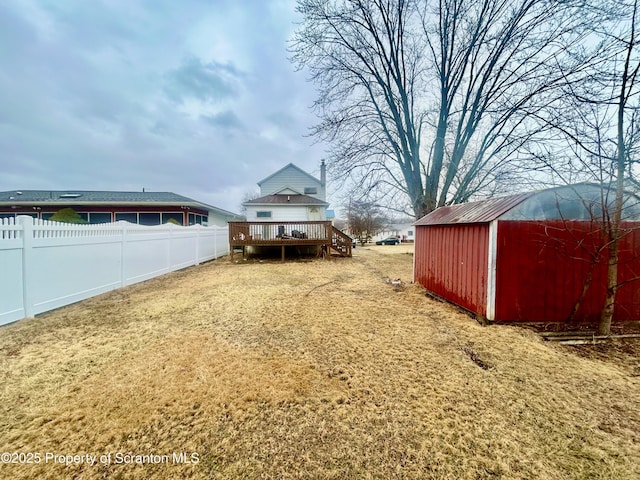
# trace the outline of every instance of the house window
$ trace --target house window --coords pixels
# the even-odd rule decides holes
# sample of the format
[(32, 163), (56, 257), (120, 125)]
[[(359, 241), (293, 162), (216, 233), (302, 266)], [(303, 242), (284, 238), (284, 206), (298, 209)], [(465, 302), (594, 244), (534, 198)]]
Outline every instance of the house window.
[(188, 220), (189, 226), (194, 225), (201, 225), (206, 224), (207, 220), (207, 218), (209, 217), (198, 214), (189, 213), (188, 218)]
[(408, 236), (410, 237), (413, 236), (413, 231), (409, 230), (408, 232)]
[(257, 214), (257, 218), (271, 218), (271, 211), (257, 211), (256, 216)]
[(115, 216), (116, 221), (126, 221), (133, 224), (137, 224), (138, 222), (137, 213), (131, 212), (132, 213), (128, 213), (122, 212), (124, 213), (116, 213)]
[(177, 213), (162, 213), (162, 222), (163, 224), (167, 223), (171, 219), (175, 220), (180, 225), (184, 224), (183, 223), (183, 214), (179, 212), (175, 212)]
[(304, 194), (317, 194), (318, 192), (316, 187), (305, 187), (304, 190)]
[[(111, 223), (111, 213), (107, 212), (91, 212), (88, 216), (88, 222), (93, 224)], [(82, 217), (82, 214), (78, 214)]]
[(139, 213), (139, 224), (142, 225), (149, 225), (147, 226), (155, 225), (159, 225), (160, 223), (160, 213), (148, 213), (146, 212), (142, 213), (143, 212)]

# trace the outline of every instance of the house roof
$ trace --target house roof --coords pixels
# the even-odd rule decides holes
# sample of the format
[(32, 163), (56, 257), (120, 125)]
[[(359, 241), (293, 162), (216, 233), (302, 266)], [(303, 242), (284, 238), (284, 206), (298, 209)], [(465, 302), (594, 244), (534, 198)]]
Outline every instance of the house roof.
[(265, 182), (276, 176), (285, 170), (289, 168), (293, 168), (311, 179), (321, 185), (321, 181), (315, 177), (311, 175), (294, 164), (289, 162), (289, 164), (280, 169), (274, 173), (263, 179), (257, 183), (259, 187)]
[(496, 219), (533, 194), (525, 193), (480, 201), (441, 207), (433, 211), (414, 223), (415, 226), (424, 225), (462, 224), (479, 223), (487, 223)]
[[(597, 218), (602, 215), (602, 193), (606, 190), (604, 197), (605, 203), (610, 207), (613, 201), (614, 190), (609, 187), (590, 183), (563, 186), (480, 201), (441, 207), (437, 209), (415, 222), (415, 226), (435, 225), (488, 223), (497, 219), (508, 220), (540, 220), (557, 219), (586, 220)], [(634, 220), (640, 219), (640, 199), (631, 193), (627, 192), (623, 207), (623, 219)]]
[(305, 195), (299, 195), (276, 194), (265, 196), (245, 202), (242, 205), (271, 205), (275, 204), (284, 205), (307, 205), (328, 206), (328, 203), (311, 196)]
[(149, 204), (163, 206), (181, 205), (195, 207), (212, 211), (226, 217), (241, 217), (239, 215), (192, 199), (172, 192), (132, 192), (110, 191), (62, 190), (55, 191), (51, 190), (13, 190), (0, 192), (0, 206), (17, 206), (50, 205), (54, 206), (69, 205), (93, 205), (97, 206), (116, 205), (140, 206)]

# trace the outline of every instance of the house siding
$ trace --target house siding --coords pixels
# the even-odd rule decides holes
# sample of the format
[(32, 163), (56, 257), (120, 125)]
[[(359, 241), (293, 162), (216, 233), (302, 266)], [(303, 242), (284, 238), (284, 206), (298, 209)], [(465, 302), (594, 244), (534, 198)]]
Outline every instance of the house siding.
[[(274, 204), (272, 205), (252, 206), (254, 205), (247, 206), (246, 216), (248, 221), (261, 221), (266, 222), (289, 221), (305, 221), (309, 220), (309, 211), (307, 206), (286, 206)], [(326, 220), (326, 209), (323, 207), (317, 206), (320, 218), (313, 219), (322, 221)], [(258, 211), (268, 211), (272, 212), (272, 216), (268, 218), (256, 216)]]
[(286, 188), (290, 188), (296, 190), (301, 194), (305, 194), (305, 188), (317, 188), (317, 194), (307, 194), (310, 196), (325, 201), (325, 194), (320, 181), (315, 179), (293, 167), (289, 166), (274, 176), (266, 180), (260, 185), (261, 191), (261, 196), (263, 196), (275, 194)]

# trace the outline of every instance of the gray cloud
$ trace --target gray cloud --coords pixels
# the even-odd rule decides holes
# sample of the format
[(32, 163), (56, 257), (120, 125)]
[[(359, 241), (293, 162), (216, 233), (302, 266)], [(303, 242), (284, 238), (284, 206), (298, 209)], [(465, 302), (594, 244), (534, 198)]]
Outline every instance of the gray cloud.
[(323, 148), (304, 136), (315, 120), (308, 108), (315, 94), (300, 72), (296, 73), (286, 58), (286, 40), (292, 29), (293, 1), (198, 0), (131, 2), (68, 0), (61, 2), (8, 0), (0, 3), (0, 166), (0, 190), (39, 188), (136, 190), (144, 188), (177, 192), (229, 210), (238, 210), (243, 192), (254, 189), (257, 181), (292, 161), (316, 176)]
[(244, 126), (242, 122), (234, 112), (230, 110), (226, 110), (217, 114), (209, 115), (203, 115), (202, 118), (203, 120), (212, 126), (230, 130), (243, 130)]
[(238, 86), (244, 75), (231, 64), (222, 64), (215, 61), (204, 63), (199, 58), (191, 57), (184, 60), (180, 67), (170, 72), (167, 76), (167, 84), (165, 91), (169, 97), (176, 101), (181, 102), (190, 97), (203, 101), (220, 101), (227, 98), (237, 96), (239, 90)]

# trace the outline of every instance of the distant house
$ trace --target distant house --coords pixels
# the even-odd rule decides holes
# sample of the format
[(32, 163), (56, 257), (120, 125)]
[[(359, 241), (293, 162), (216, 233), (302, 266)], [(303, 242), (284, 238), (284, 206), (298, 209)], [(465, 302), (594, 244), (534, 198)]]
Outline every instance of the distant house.
[(170, 192), (144, 192), (92, 191), (70, 190), (59, 191), (39, 190), (16, 190), (0, 192), (0, 219), (22, 215), (27, 215), (45, 220), (51, 218), (59, 209), (72, 208), (86, 221), (93, 224), (114, 222), (122, 220), (137, 224), (148, 225), (164, 224), (171, 220), (185, 226), (197, 224), (226, 226), (227, 222), (241, 219), (240, 215)]
[(406, 223), (399, 223), (387, 225), (384, 230), (380, 232), (374, 236), (373, 241), (381, 240), (392, 236), (399, 238), (400, 241), (404, 243), (410, 243), (414, 242), (415, 238), (415, 229), (412, 223), (408, 222)]
[(326, 201), (326, 169), (324, 161), (321, 166), (321, 178), (318, 179), (291, 163), (257, 183), (260, 188), (260, 197), (243, 203), (246, 210), (247, 221), (277, 222), (284, 221), (324, 221), (328, 219), (327, 209), (329, 205)]

